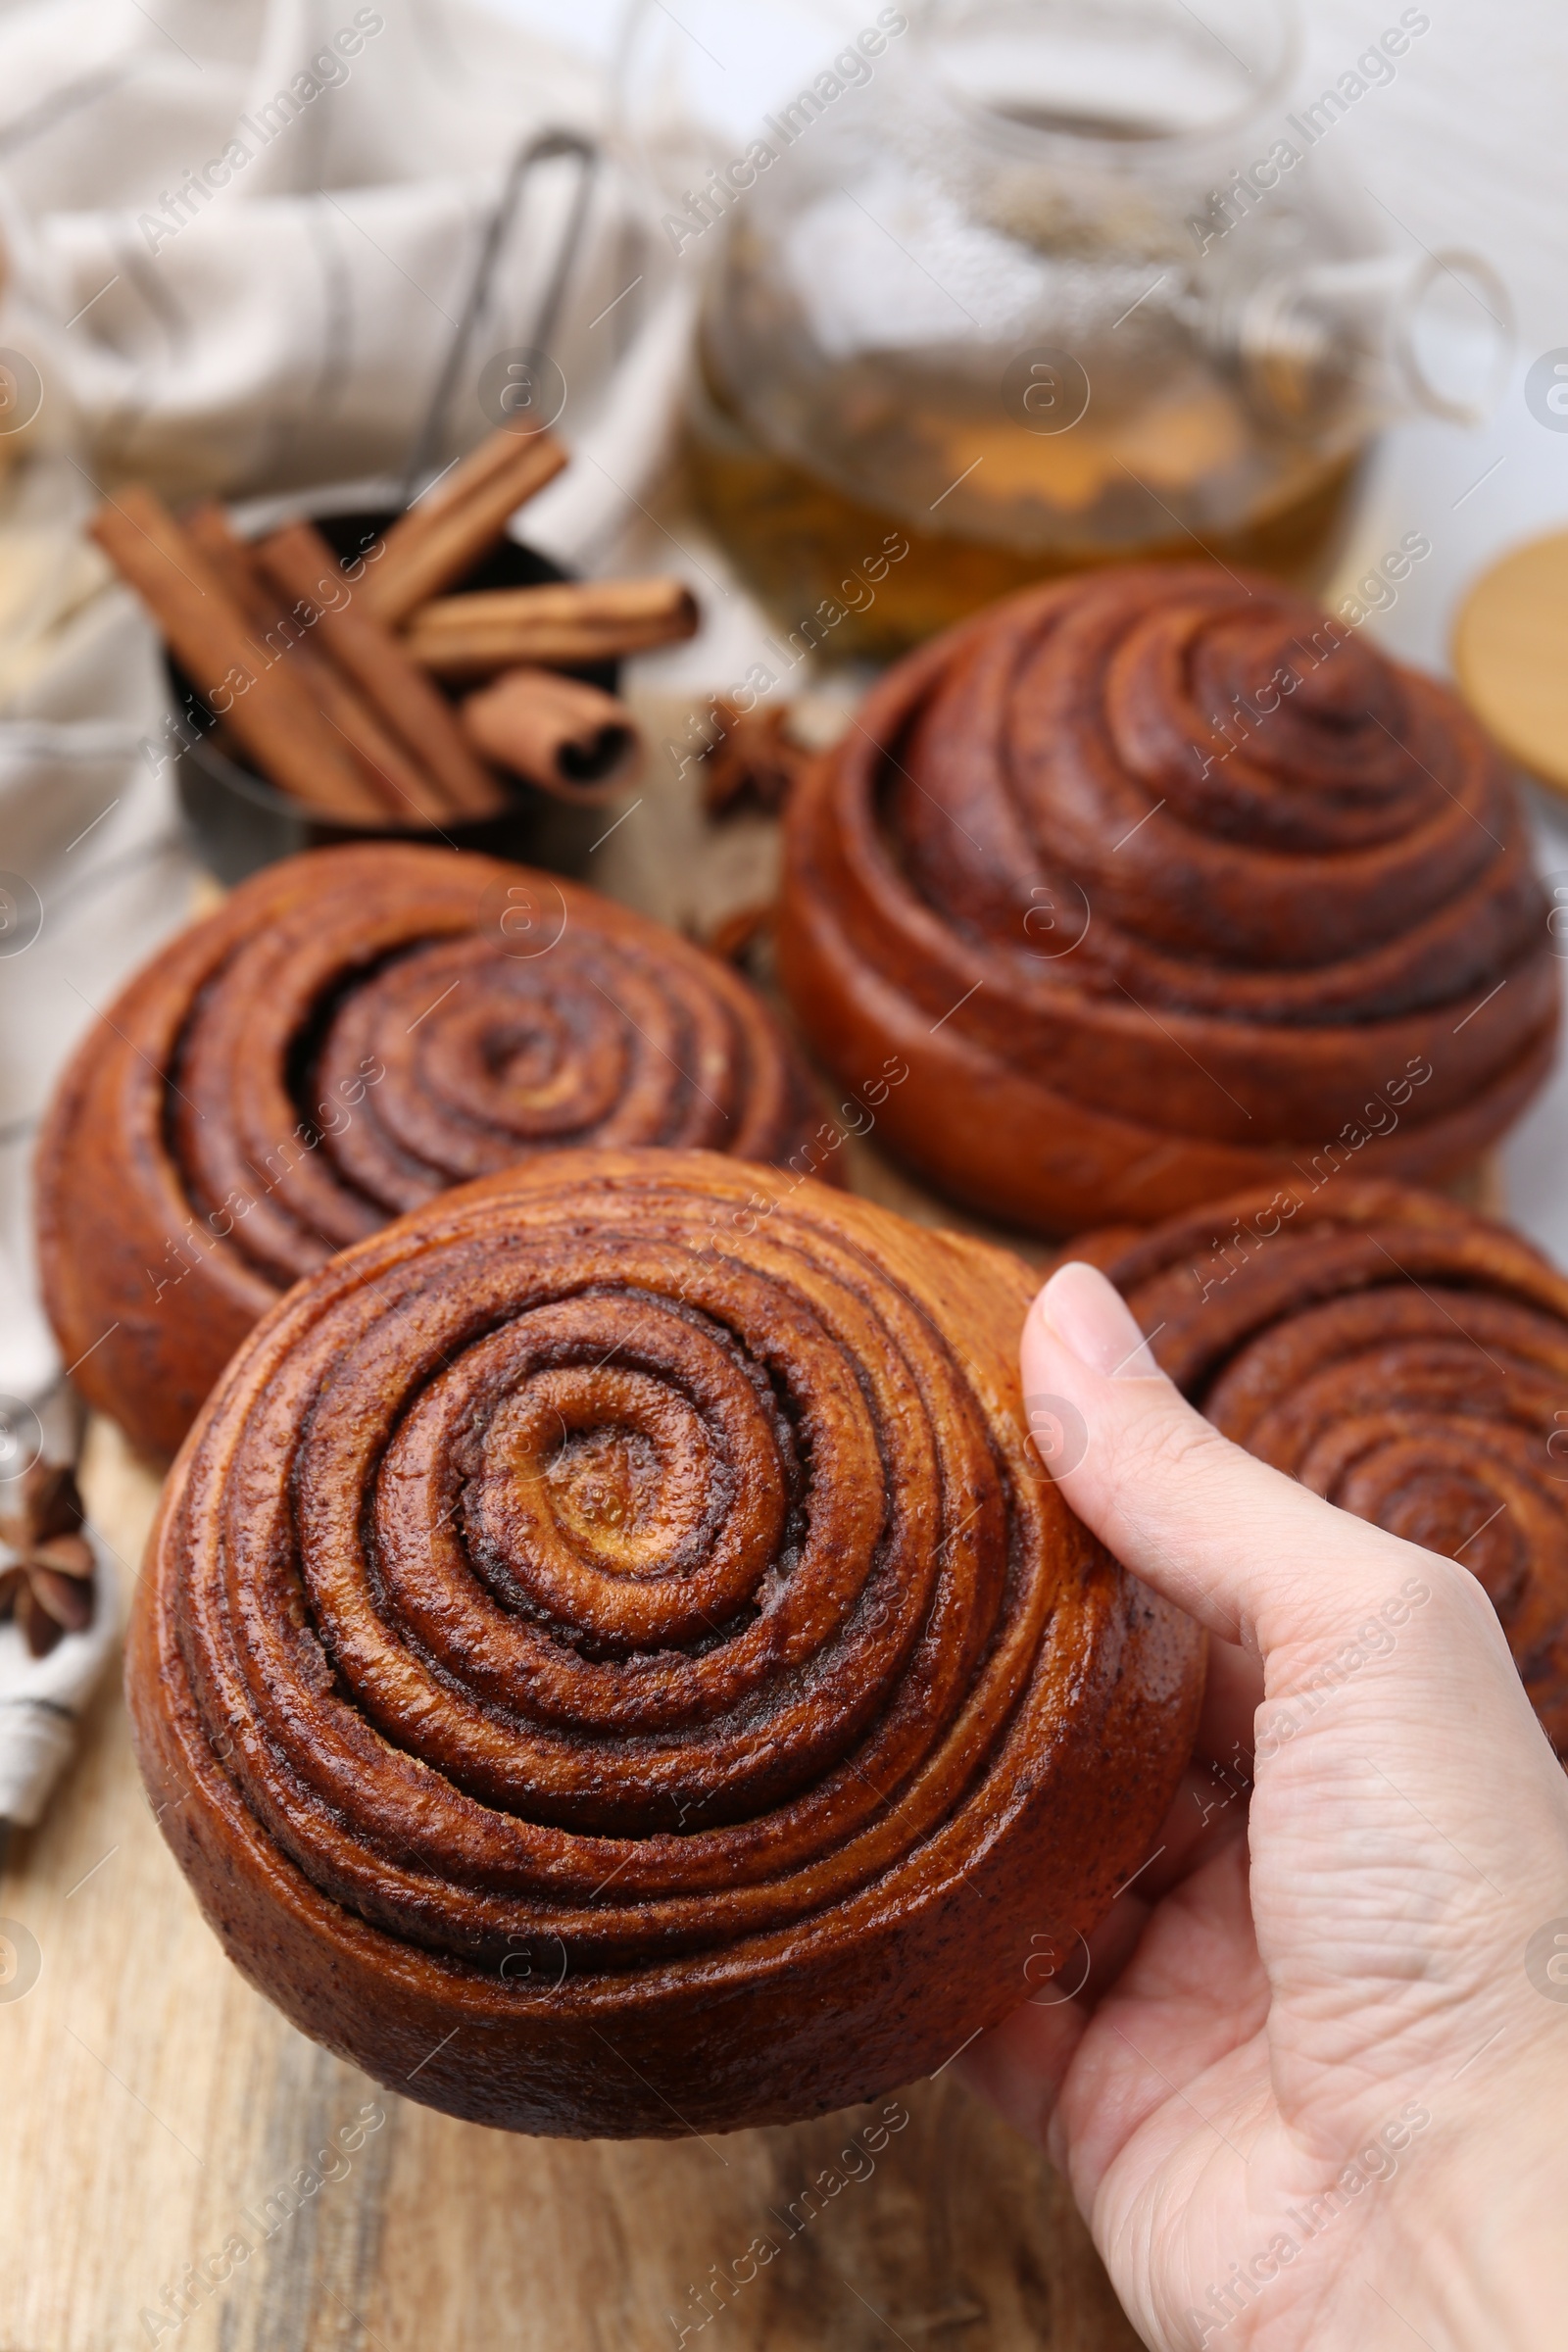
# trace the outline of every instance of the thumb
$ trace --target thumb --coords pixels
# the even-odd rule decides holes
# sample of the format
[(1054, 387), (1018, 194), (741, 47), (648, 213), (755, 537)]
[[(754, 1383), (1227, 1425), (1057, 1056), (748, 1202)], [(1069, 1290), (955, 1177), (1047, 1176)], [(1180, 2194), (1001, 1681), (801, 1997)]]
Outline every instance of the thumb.
[[(1441, 1577), (1451, 1565), (1336, 1507), (1222, 1437), (1159, 1371), (1134, 1317), (1111, 1283), (1094, 1266), (1075, 1260), (1058, 1268), (1030, 1307), (1022, 1342), (1023, 1388), (1032, 1430), (1070, 1505), (1124, 1565), (1213, 1632), (1263, 1658), (1284, 1642), (1314, 1642), (1342, 1631), (1347, 1611), (1364, 1610), (1413, 1572)], [(1489, 1619), (1491, 1606), (1462, 1568), (1450, 1568), (1456, 1587), (1468, 1587)]]

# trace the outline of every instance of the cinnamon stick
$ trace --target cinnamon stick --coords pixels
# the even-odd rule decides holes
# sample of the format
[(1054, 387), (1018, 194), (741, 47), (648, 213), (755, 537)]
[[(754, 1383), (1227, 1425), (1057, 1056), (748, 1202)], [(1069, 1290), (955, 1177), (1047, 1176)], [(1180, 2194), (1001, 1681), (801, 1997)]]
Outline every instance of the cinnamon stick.
[(368, 609), (361, 589), (351, 591), (326, 541), (307, 520), (296, 520), (272, 532), (256, 550), (257, 561), (270, 581), (288, 598), (318, 609), (317, 628), (325, 654), (354, 681), (367, 705), (436, 781), (447, 809), (466, 819), (494, 814), (504, 804), (504, 793), (471, 749), (451, 708), (387, 626)]
[(567, 462), (567, 453), (548, 430), (525, 438), (501, 430), (489, 436), (386, 531), (380, 555), (368, 564), (363, 588), (369, 610), (390, 626), (400, 625), (414, 610), (460, 579), (502, 535), (512, 514), (553, 478)]
[(463, 721), (473, 743), (483, 755), (566, 801), (599, 802), (612, 797), (635, 780), (644, 762), (644, 747), (633, 716), (624, 705), (590, 684), (544, 669), (517, 667), (507, 672), (461, 705)]
[[(321, 717), (336, 731), (366, 773), (382, 813), (436, 825), (453, 813), (453, 803), (405, 748), (312, 640), (317, 621), (302, 618), (293, 595), (283, 604), (252, 548), (237, 536), (218, 503), (206, 500), (185, 514), (182, 527), (219, 573), (235, 604), (245, 614), (262, 657), (288, 658)], [(308, 611), (319, 616), (313, 587)], [(327, 550), (329, 574), (338, 570)]]
[(244, 616), (216, 568), (149, 489), (132, 483), (99, 508), (88, 528), (123, 579), (136, 591), (193, 684), (258, 767), (276, 784), (321, 814), (353, 821), (384, 817), (385, 808), (345, 746), (317, 710), (297, 674), (282, 662), (268, 660), (253, 642)]
[(630, 655), (692, 636), (700, 620), (695, 599), (679, 579), (657, 577), (550, 584), (442, 598), (420, 606), (410, 617), (404, 641), (413, 659), (437, 675), (458, 680), (484, 676), (519, 663), (570, 667)]

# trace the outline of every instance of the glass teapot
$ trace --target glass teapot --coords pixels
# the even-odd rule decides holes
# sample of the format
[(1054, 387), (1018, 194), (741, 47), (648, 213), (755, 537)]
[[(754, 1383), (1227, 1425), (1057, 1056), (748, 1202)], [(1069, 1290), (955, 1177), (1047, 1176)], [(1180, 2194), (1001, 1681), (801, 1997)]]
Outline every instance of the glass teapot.
[(1210, 555), (1310, 581), (1326, 569), (1358, 458), (1381, 423), (1411, 410), (1473, 420), (1499, 389), (1512, 342), (1504, 289), (1477, 256), (1386, 251), (1383, 219), (1333, 152), (1338, 126), (1395, 74), (1431, 21), (1413, 7), (1319, 94), (1292, 102), (1297, 26), (1279, 0), (636, 0), (623, 36), (618, 84), (619, 128), (672, 248), (704, 281), (687, 448), (697, 503), (768, 602), (787, 619), (811, 613), (848, 574), (891, 556), (882, 591), (837, 634), (836, 650), (890, 653), (1013, 587), (1086, 564), (1143, 556)]

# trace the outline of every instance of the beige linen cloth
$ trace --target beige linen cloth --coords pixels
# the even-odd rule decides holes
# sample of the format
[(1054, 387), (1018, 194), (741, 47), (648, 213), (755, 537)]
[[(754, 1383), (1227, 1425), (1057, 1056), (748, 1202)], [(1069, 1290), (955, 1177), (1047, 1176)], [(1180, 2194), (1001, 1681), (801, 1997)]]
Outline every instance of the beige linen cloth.
[[(210, 491), (232, 501), (402, 476), (426, 416), (513, 159), (546, 127), (597, 133), (600, 94), (584, 69), (471, 0), (79, 0), (0, 11), (0, 1513), (34, 1451), (69, 1452), (73, 1422), (60, 1361), (33, 1289), (28, 1175), (38, 1117), (74, 1041), (158, 941), (186, 917), (194, 872), (159, 750), (166, 701), (152, 631), (80, 532), (100, 494), (134, 475), (175, 498)], [(594, 177), (582, 242), (548, 344), (567, 385), (561, 429), (574, 462), (528, 510), (528, 539), (585, 570), (605, 564), (661, 468), (687, 341), (690, 289), (612, 170)], [(34, 1663), (13, 1625), (0, 1627), (0, 1820), (35, 1822), (72, 1742), (72, 1724), (113, 1645), (115, 1577), (101, 1573), (95, 1624)], [(457, 379), (437, 466), (488, 430), (475, 380), (486, 358), (532, 342), (578, 181), (569, 160), (532, 173)]]

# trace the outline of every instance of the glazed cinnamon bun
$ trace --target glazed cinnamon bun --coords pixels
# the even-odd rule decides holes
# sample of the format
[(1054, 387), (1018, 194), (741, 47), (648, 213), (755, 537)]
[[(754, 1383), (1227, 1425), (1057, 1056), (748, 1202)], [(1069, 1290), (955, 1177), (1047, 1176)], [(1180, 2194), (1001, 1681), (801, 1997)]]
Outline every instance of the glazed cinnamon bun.
[(1190, 1749), (1202, 1676), (1199, 1629), (1129, 1577), (1070, 1513), (1029, 1444), (1015, 1363), (1033, 1279), (1018, 1260), (801, 1179), (703, 1152), (552, 1154), (446, 1196), (331, 1261), (275, 1306), (230, 1363), (173, 1467), (137, 1599), (127, 1677), (139, 1757), (165, 1833), (231, 1958), (299, 2027), (411, 2098), (509, 2130), (578, 2135), (669, 2134), (786, 2120), (842, 2105), (939, 2067), (974, 2033), (1053, 1984), (1156, 1835)]
[(736, 973), (648, 918), (555, 876), (470, 855), (390, 844), (313, 852), (266, 869), (158, 954), (89, 1032), (61, 1085), (43, 1135), (37, 1168), (38, 1231), (45, 1299), (66, 1360), (82, 1392), (151, 1452), (172, 1453), (233, 1348), (280, 1292), (347, 1246), (442, 1190), (534, 1154), (593, 1144), (702, 1147), (760, 1160), (787, 1160), (817, 1123), (809, 1076), (771, 1014)]
[(1359, 1130), (1372, 1174), (1436, 1179), (1471, 1163), (1521, 1109), (1549, 1068), (1558, 1019), (1558, 977), (1517, 797), (1497, 759), (1456, 699), (1272, 581), (1196, 564), (1100, 572), (1004, 602), (896, 665), (791, 799), (779, 940), (780, 972), (810, 1042), (830, 1067), (851, 1074), (893, 1047), (912, 1069), (883, 1124), (898, 1152), (952, 1197), (1021, 1226), (1060, 1233), (1114, 1217), (1149, 1222), (1249, 1183), (1288, 1179), (1292, 1166)]
[(1144, 1233), (1086, 1235), (1071, 1251), (1101, 1265), (1125, 1294), (1162, 1367), (1224, 1434), (1347, 1510), (1472, 1570), (1493, 1599), (1535, 1709), (1558, 1752), (1568, 1754), (1568, 1281), (1518, 1235), (1429, 1193), (1349, 1178), (1237, 1196)]

